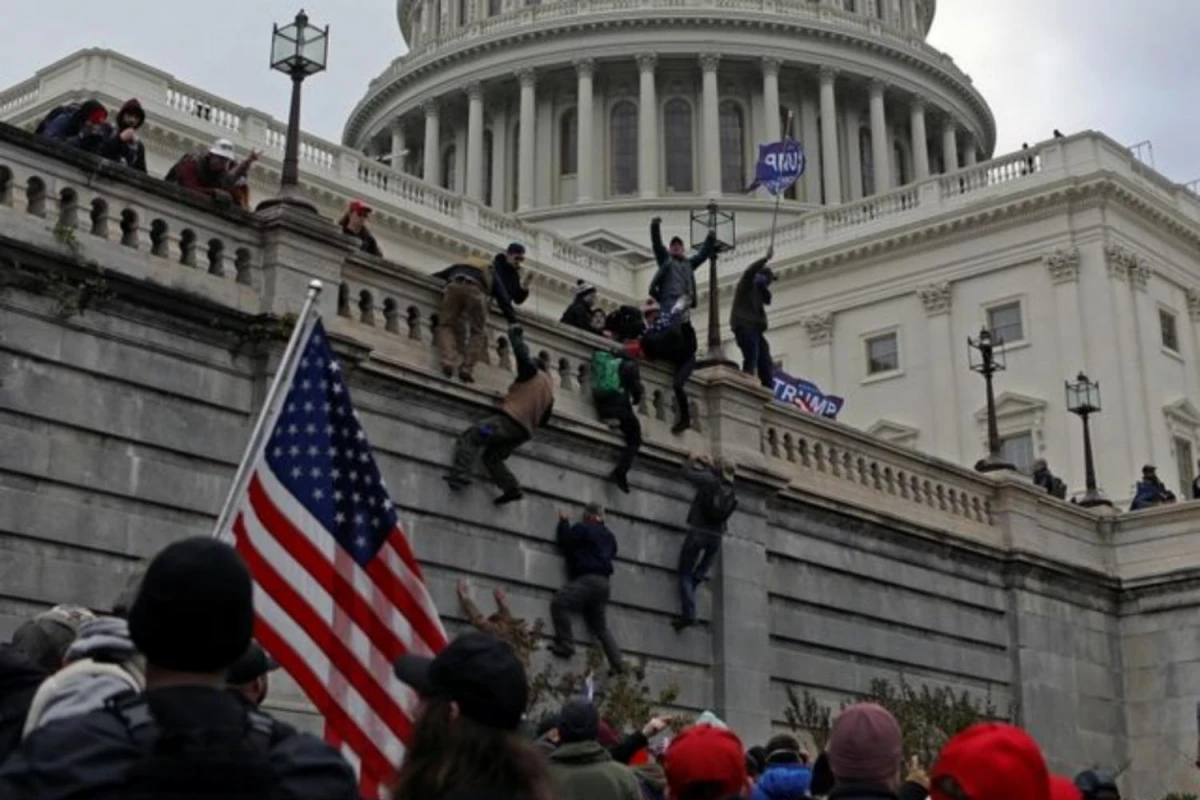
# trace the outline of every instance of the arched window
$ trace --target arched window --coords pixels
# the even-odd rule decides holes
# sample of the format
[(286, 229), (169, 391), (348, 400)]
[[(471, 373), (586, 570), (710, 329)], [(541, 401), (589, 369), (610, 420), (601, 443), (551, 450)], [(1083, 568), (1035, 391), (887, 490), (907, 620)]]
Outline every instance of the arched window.
[(630, 101), (621, 101), (612, 108), (610, 122), (611, 158), (612, 169), (611, 176), (611, 190), (614, 195), (626, 195), (635, 193), (638, 188), (638, 108)]
[(493, 132), (489, 129), (485, 129), (483, 136), (484, 162), (483, 183), (483, 201), (485, 205), (493, 206), (493, 186), (492, 179), (494, 155), (494, 143)]
[(862, 193), (864, 197), (873, 195), (875, 191), (874, 160), (872, 138), (870, 129), (862, 126), (859, 130), (859, 138), (860, 159), (862, 167)]
[(744, 192), (746, 186), (745, 151), (743, 115), (740, 105), (732, 101), (725, 101), (719, 105), (719, 127), (722, 192), (734, 194)]
[(498, 15), (502, 12), (502, 0), (488, 0), (488, 14), (490, 18)]
[(693, 148), (692, 109), (690, 104), (681, 98), (672, 98), (665, 104), (663, 112), (664, 119), (666, 180), (667, 192), (693, 192)]
[(570, 109), (561, 115), (559, 128), (560, 176), (576, 175), (578, 166), (578, 118), (576, 109)]
[(454, 145), (450, 145), (443, 151), (442, 160), (442, 187), (451, 191), (456, 191), (456, 164), (457, 160), (456, 155), (456, 149)]

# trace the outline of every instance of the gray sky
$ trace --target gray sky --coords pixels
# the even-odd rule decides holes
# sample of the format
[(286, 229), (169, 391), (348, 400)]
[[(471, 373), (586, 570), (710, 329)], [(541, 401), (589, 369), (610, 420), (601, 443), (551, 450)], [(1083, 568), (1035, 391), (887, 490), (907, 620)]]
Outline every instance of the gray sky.
[[(1200, 113), (1200, 90), (1195, 88), (1200, 71), (1200, 3), (1195, 0), (941, 0), (930, 43), (949, 53), (973, 79), (991, 105), (998, 122), (1000, 153), (1049, 137), (1054, 127), (1068, 133), (1086, 129), (1099, 129), (1125, 145), (1151, 139), (1158, 169), (1180, 183), (1200, 178), (1200, 147), (1195, 142)], [(285, 118), (288, 98), (287, 78), (266, 68), (271, 22), (290, 20), (302, 2), (314, 22), (331, 24), (330, 70), (306, 83), (304, 128), (337, 141), (347, 114), (365, 90), (367, 82), (403, 51), (392, 0), (206, 0), (200, 5), (174, 0), (121, 0), (116, 5), (88, 0), (55, 0), (52, 13), (39, 3), (5, 3), (3, 56), (0, 60), (0, 86), (6, 87), (32, 75), (39, 68), (82, 47), (101, 46), (116, 49), (227, 99)]]

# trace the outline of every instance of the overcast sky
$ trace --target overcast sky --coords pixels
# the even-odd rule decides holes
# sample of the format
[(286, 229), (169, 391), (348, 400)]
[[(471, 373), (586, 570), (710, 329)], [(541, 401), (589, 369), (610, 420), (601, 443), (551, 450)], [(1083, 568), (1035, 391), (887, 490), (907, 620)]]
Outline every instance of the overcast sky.
[[(1200, 3), (1195, 0), (941, 0), (930, 42), (950, 54), (971, 77), (990, 103), (997, 120), (1000, 154), (1049, 136), (1056, 127), (1067, 133), (1088, 129), (1099, 129), (1125, 145), (1151, 139), (1158, 169), (1177, 182), (1200, 178), (1200, 145), (1196, 132), (1200, 118)], [(93, 0), (55, 0), (51, 5), (4, 2), (4, 43), (0, 66), (0, 88), (30, 76), (39, 68), (78, 49), (95, 45), (116, 49), (227, 99), (285, 117), (288, 97), (287, 78), (266, 68), (271, 22), (291, 19), (302, 0), (209, 0), (198, 4), (172, 0), (122, 0), (114, 5)], [(330, 70), (306, 83), (304, 129), (338, 142), (346, 116), (368, 84), (404, 47), (396, 24), (394, 0), (303, 0), (313, 21), (331, 24)]]

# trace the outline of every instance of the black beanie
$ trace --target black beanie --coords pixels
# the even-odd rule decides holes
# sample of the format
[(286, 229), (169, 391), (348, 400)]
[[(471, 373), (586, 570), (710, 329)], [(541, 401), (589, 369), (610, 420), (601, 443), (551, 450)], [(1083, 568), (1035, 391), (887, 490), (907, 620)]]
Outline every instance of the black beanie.
[(599, 712), (591, 702), (581, 699), (570, 701), (564, 705), (559, 716), (558, 727), (561, 744), (598, 740), (600, 724)]
[(246, 652), (251, 641), (253, 622), (253, 601), (251, 577), (240, 555), (229, 545), (208, 537), (195, 537), (171, 544), (153, 559), (143, 578), (140, 590), (129, 613), (128, 625), (132, 641), (151, 665), (184, 672), (223, 672)]

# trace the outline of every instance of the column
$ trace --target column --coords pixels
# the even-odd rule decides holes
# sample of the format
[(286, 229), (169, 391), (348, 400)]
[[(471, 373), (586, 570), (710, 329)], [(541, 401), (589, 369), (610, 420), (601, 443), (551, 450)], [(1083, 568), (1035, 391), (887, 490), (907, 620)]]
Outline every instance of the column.
[[(779, 90), (779, 73), (782, 62), (777, 58), (767, 57), (762, 60), (763, 90), (765, 124), (764, 128), (766, 142), (779, 142), (783, 137), (781, 130)], [(797, 133), (792, 129), (791, 133), (794, 138)]]
[(800, 122), (807, 163), (804, 178), (804, 200), (812, 204), (821, 204), (821, 184), (822, 164), (820, 142), (820, 134), (818, 126), (818, 108), (816, 100), (808, 87), (802, 87), (801, 92)]
[(466, 91), (468, 98), (468, 118), (466, 156), (466, 174), (465, 193), (469, 199), (479, 202), (483, 202), (483, 172), (484, 168), (483, 145), (484, 112), (482, 87), (477, 81), (469, 84)]
[[(1059, 350), (1058, 373), (1070, 377), (1076, 375), (1079, 370), (1089, 370), (1082, 326), (1080, 283), (1081, 251), (1076, 247), (1060, 249), (1044, 255), (1043, 260), (1053, 285), (1054, 304)], [(1072, 424), (1070, 428), (1058, 433), (1047, 431), (1052, 447), (1058, 442), (1065, 442), (1068, 446), (1057, 448), (1062, 454), (1054, 459), (1062, 462), (1055, 470), (1062, 475), (1072, 490), (1083, 490), (1085, 473), (1079, 439), (1080, 432), (1078, 424)], [(1062, 419), (1076, 422), (1072, 417), (1063, 414)], [(1087, 373), (1096, 379), (1094, 372)]]
[(843, 126), (846, 138), (844, 143), (846, 151), (848, 185), (845, 196), (848, 201), (858, 200), (863, 197), (863, 182), (862, 159), (859, 134), (861, 123), (860, 114), (858, 108), (846, 107), (843, 113)]
[(822, 148), (822, 164), (825, 187), (825, 201), (827, 205), (840, 204), (842, 200), (837, 135), (837, 110), (835, 94), (835, 82), (837, 70), (823, 66), (820, 71), (821, 144)]
[(957, 124), (948, 116), (944, 121), (942, 134), (943, 142), (943, 156), (946, 173), (956, 171), (959, 167), (957, 140)]
[(869, 91), (870, 121), (872, 144), (875, 194), (882, 194), (892, 189), (891, 148), (887, 130), (884, 94), (886, 86), (882, 81), (872, 81)]
[(439, 108), (436, 100), (430, 100), (425, 103), (423, 107), (425, 115), (424, 160), (424, 179), (427, 183), (437, 186), (441, 186), (440, 119)]
[(925, 103), (922, 98), (914, 97), (912, 101), (911, 112), (911, 140), (915, 178), (918, 181), (926, 179), (930, 176), (930, 171), (927, 138)]
[(507, 184), (509, 145), (508, 141), (509, 127), (508, 109), (505, 105), (500, 105), (493, 113), (492, 124), (491, 206), (498, 211), (506, 211), (509, 196)]
[(700, 62), (702, 70), (702, 133), (701, 140), (704, 188), (706, 196), (713, 197), (721, 195), (721, 163), (718, 107), (719, 103), (717, 72), (720, 58), (719, 54), (708, 53), (700, 56)]
[(594, 168), (595, 156), (593, 143), (594, 123), (594, 109), (593, 86), (594, 61), (590, 58), (578, 60), (575, 65), (577, 73), (578, 86), (577, 97), (577, 179), (576, 202), (590, 202), (594, 196)]
[(407, 148), (404, 125), (400, 119), (396, 118), (390, 123), (391, 141), (391, 167), (397, 171), (405, 172), (406, 152)]
[(536, 129), (535, 108), (535, 72), (531, 69), (524, 69), (518, 73), (520, 88), (520, 103), (518, 177), (518, 211), (524, 211), (533, 207), (535, 175), (534, 162)]
[(809, 370), (813, 381), (826, 393), (836, 393), (834, 387), (833, 344), (834, 317), (831, 311), (811, 315), (800, 320), (809, 337), (810, 348)]
[(974, 137), (969, 134), (964, 134), (964, 154), (966, 166), (974, 166), (977, 162), (977, 149), (975, 144)]
[(958, 390), (956, 384), (956, 364), (953, 349), (957, 342), (951, 331), (952, 287), (948, 281), (920, 287), (917, 292), (926, 313), (928, 338), (925, 345), (931, 372), (927, 377), (929, 393), (928, 416), (921, 421), (921, 428), (930, 430), (931, 452), (936, 456), (956, 462), (960, 460)]
[(655, 70), (657, 57), (654, 53), (640, 53), (636, 57), (639, 70), (638, 155), (638, 170), (639, 192), (641, 197), (651, 198), (656, 196), (659, 182), (658, 155), (659, 151), (658, 118), (658, 111)]

